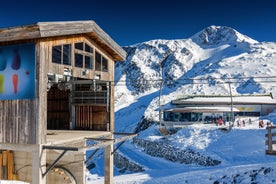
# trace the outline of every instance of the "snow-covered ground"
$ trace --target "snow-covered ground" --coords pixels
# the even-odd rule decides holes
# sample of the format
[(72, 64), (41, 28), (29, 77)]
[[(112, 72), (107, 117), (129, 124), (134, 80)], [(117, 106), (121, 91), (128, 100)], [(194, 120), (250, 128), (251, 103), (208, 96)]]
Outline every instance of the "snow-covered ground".
[[(180, 40), (154, 40), (126, 47), (127, 55), (126, 61), (116, 63), (115, 72), (115, 132), (135, 132), (139, 126), (139, 139), (155, 142), (162, 141), (176, 150), (191, 150), (221, 163), (214, 166), (204, 166), (195, 164), (186, 164), (167, 160), (163, 157), (151, 156), (145, 152), (144, 148), (130, 141), (124, 144), (119, 151), (123, 156), (143, 167), (144, 171), (135, 173), (127, 172), (121, 173), (119, 169), (115, 167), (115, 183), (122, 184), (136, 184), (140, 183), (153, 184), (183, 184), (188, 183), (192, 184), (221, 183), (261, 183), (265, 184), (276, 183), (276, 156), (265, 155), (266, 130), (258, 126), (259, 117), (254, 118), (252, 124), (247, 123), (245, 127), (235, 127), (227, 133), (223, 132), (215, 126), (209, 125), (194, 125), (178, 130), (174, 135), (161, 136), (155, 123), (159, 121), (158, 111), (159, 103), (165, 105), (180, 96), (191, 95), (225, 95), (230, 94), (230, 88), (233, 95), (252, 94), (267, 94), (271, 93), (275, 96), (276, 48), (276, 43), (268, 42), (261, 43), (241, 34), (232, 28), (217, 26), (210, 26), (189, 38)], [(103, 183), (103, 161), (100, 157), (95, 163), (96, 167), (87, 176), (87, 183)], [(270, 119), (276, 124), (275, 117)]]
[[(265, 142), (266, 139), (265, 134), (267, 133), (266, 129), (258, 127), (258, 118), (256, 118), (250, 126), (247, 122), (244, 127), (239, 127), (235, 126), (230, 132), (226, 133), (222, 132), (217, 126), (211, 125), (194, 125), (180, 130), (176, 133), (170, 136), (165, 137), (174, 147), (183, 149), (190, 148), (196, 151), (209, 156), (214, 159), (220, 160), (221, 164), (214, 166), (201, 166), (190, 164), (182, 164), (168, 161), (163, 158), (153, 157), (146, 154), (129, 142), (121, 147), (120, 152), (127, 154), (131, 160), (133, 160), (142, 165), (145, 170), (144, 172), (129, 174), (123, 174), (115, 173), (115, 183), (121, 184), (144, 183), (151, 184), (168, 183), (172, 184), (189, 183), (205, 184), (206, 183), (262, 183), (267, 184), (272, 183), (276, 183), (276, 156), (270, 156), (265, 154), (266, 147)], [(154, 134), (155, 128), (151, 127), (140, 136), (147, 137), (152, 140), (164, 139), (164, 136), (150, 136)], [(103, 183), (103, 177), (95, 174), (88, 174), (88, 183)]]

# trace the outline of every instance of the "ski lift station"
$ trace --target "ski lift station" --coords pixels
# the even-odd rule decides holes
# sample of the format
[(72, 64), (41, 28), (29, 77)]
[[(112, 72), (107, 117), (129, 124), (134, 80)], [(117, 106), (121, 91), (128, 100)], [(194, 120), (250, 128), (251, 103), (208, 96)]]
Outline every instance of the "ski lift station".
[(244, 118), (257, 117), (266, 115), (273, 111), (276, 107), (276, 101), (270, 93), (269, 95), (250, 95), (228, 96), (199, 96), (189, 96), (177, 99), (172, 101), (164, 106), (160, 108), (163, 114), (163, 117), (161, 121), (161, 125), (165, 125), (167, 127), (182, 127), (186, 125), (201, 123), (214, 123), (220, 118), (225, 122), (234, 122), (236, 117)]
[(70, 21), (68, 22), (39, 22), (33, 25), (5, 28), (0, 30), (0, 163), (0, 179), (11, 180), (19, 180), (34, 184), (73, 183), (85, 183), (86, 164), (93, 155), (87, 157), (87, 151), (94, 153), (102, 147), (104, 150), (104, 171), (105, 183), (113, 183), (113, 154), (116, 150), (114, 143), (122, 142), (136, 135), (130, 134), (114, 133), (114, 62), (125, 60), (126, 52), (116, 43), (93, 21)]

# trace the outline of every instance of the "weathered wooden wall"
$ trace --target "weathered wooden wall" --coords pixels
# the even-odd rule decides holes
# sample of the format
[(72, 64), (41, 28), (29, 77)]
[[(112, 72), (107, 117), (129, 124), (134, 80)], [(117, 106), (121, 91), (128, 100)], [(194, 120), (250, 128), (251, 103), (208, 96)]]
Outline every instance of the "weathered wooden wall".
[(106, 107), (100, 106), (94, 106), (90, 105), (92, 106), (76, 106), (75, 111), (76, 109), (75, 117), (75, 121), (76, 123), (75, 128), (79, 130), (90, 130), (105, 131), (107, 130), (108, 114)]
[(36, 118), (35, 114), (37, 113), (37, 104), (35, 100), (4, 100), (0, 101), (0, 112), (1, 134), (1, 142), (10, 143), (23, 143), (32, 144), (36, 143), (36, 137), (37, 129)]

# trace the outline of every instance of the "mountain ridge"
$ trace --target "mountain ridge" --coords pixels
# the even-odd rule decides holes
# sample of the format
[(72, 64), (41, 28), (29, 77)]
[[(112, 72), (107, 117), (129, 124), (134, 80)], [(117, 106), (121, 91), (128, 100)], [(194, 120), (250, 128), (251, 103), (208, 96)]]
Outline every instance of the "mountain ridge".
[(252, 44), (257, 43), (259, 42), (251, 38), (238, 32), (238, 31), (230, 27), (226, 26), (217, 26), (213, 25), (208, 27), (207, 27), (201, 31), (193, 35), (191, 38), (195, 43), (199, 44), (208, 45), (212, 45), (224, 43), (247, 42)]
[[(231, 28), (223, 26), (210, 26), (195, 34), (189, 38), (176, 40), (153, 40), (126, 47), (127, 57), (125, 61), (116, 63), (115, 68), (115, 108), (116, 112), (115, 117), (118, 122), (119, 127), (132, 127), (128, 130), (134, 131), (136, 125), (144, 118), (154, 121), (158, 121), (158, 112), (154, 110), (157, 109), (160, 103), (165, 104), (176, 98), (180, 95), (205, 95), (229, 94), (229, 83), (231, 83), (231, 88), (233, 95), (238, 94), (264, 94), (273, 93), (276, 85), (270, 82), (273, 75), (273, 71), (276, 71), (276, 43), (270, 42), (258, 42), (246, 36)], [(138, 114), (133, 122), (127, 121), (132, 117), (131, 113), (125, 113), (137, 110)], [(208, 37), (208, 44), (205, 41)]]

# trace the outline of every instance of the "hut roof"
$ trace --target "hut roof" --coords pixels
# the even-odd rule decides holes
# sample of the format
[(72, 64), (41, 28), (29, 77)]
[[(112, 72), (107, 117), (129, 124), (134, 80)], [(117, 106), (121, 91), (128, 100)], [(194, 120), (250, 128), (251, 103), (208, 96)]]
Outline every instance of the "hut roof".
[(24, 40), (31, 39), (35, 39), (51, 37), (64, 36), (84, 34), (86, 35), (107, 51), (112, 57), (116, 61), (125, 60), (126, 56), (126, 52), (106, 33), (92, 20), (85, 21), (73, 21), (51, 22), (40, 22), (30, 25), (19, 26), (0, 29), (0, 42), (7, 42)]

